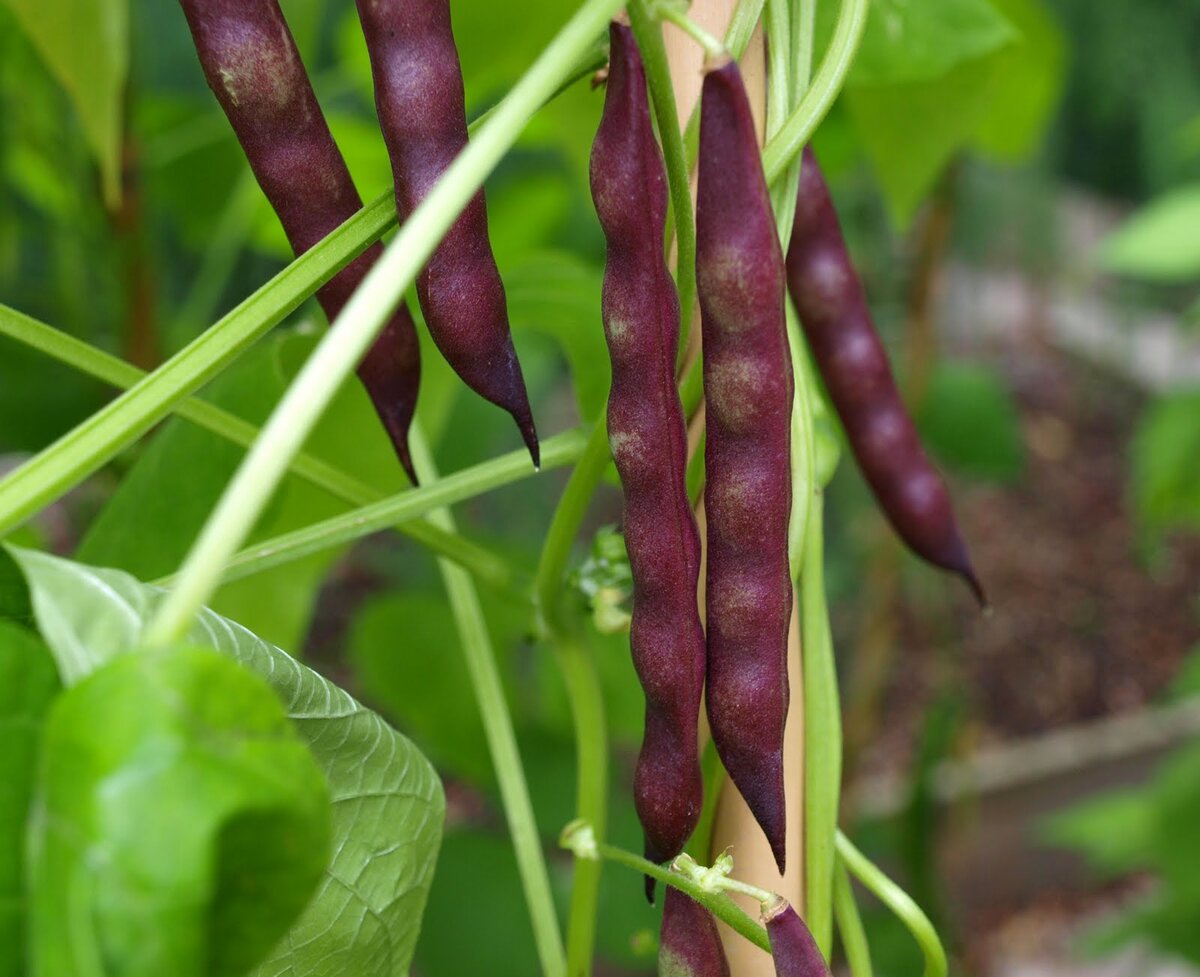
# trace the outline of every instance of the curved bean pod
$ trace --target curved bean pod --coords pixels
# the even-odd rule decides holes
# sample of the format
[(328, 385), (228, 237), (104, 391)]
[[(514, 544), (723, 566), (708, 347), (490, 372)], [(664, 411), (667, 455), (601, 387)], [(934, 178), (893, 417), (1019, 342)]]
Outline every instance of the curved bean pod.
[(703, 366), (706, 413), (707, 615), (708, 650), (707, 709), (715, 743), (724, 765), (764, 831), (781, 871), (785, 860), (785, 806), (783, 776), (783, 735), (788, 703), (787, 642), (792, 599), (787, 540), (791, 500), (789, 450), (793, 382), (786, 334), (784, 265), (761, 164), (750, 108), (736, 64), (731, 62), (707, 71), (702, 89), (697, 209), (697, 280), (702, 316)]
[[(356, 0), (371, 63), (378, 116), (392, 164), (399, 218), (404, 222), (468, 142), (463, 81), (453, 34), (448, 0)], [(418, 296), (430, 333), (448, 363), (469, 387), (513, 416), (536, 467), (539, 462), (538, 441), (522, 373), (511, 337), (504, 289), (489, 241), (484, 193), (481, 189), (456, 220), (417, 279)]]
[(667, 887), (661, 929), (658, 968), (659, 977), (730, 977), (730, 970), (715, 921), (708, 910), (685, 893), (673, 887)]
[[(362, 204), (345, 163), (333, 139), (277, 0), (180, 0), (207, 80), (232, 126), (262, 190), (278, 216), (295, 254), (303, 254), (360, 209)], [(419, 349), (413, 319), (402, 301), (357, 369), (410, 480), (417, 483), (406, 440), (416, 405), (420, 371)], [(335, 319), (383, 250), (375, 243), (318, 290), (317, 297), (330, 321)]]
[(767, 931), (777, 977), (829, 977), (830, 971), (807, 926), (786, 900), (780, 898), (762, 911), (762, 919)]
[(630, 27), (616, 22), (611, 27), (611, 56), (603, 114), (591, 154), (590, 179), (595, 208), (606, 238), (607, 254), (602, 296), (602, 316), (613, 369), (606, 423), (623, 491), (623, 523), (634, 588), (630, 640), (634, 664), (646, 696), (645, 732), (635, 774), (635, 805), (644, 830), (646, 857), (661, 863), (679, 854), (699, 819), (702, 805), (702, 779), (697, 746), (697, 724), (704, 679), (705, 643), (697, 605), (700, 541), (685, 485), (687, 447), (684, 418), (673, 375), (680, 328), (680, 307), (663, 249), (667, 199), (665, 170), (649, 115), (644, 70)]
[(923, 450), (919, 436), (899, 394), (885, 351), (873, 325), (864, 290), (851, 260), (827, 186), (811, 148), (804, 151), (797, 207), (787, 258), (789, 288), (813, 356), (864, 477), (895, 531), (914, 552), (934, 565), (962, 576), (982, 605), (987, 601), (959, 530), (947, 487)]

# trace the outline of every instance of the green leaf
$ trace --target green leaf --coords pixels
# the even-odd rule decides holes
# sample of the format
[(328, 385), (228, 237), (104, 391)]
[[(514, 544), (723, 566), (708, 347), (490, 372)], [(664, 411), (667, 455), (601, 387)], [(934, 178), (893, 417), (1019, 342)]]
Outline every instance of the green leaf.
[(60, 696), (47, 718), (37, 795), (30, 825), (31, 947), (35, 972), (46, 974), (104, 973), (124, 977), (170, 973), (187, 977), (238, 977), (263, 959), (304, 907), (324, 872), (330, 849), (330, 798), (322, 773), (268, 684), (214, 650), (186, 647), (118, 655)]
[(129, 0), (5, 0), (30, 38), (48, 67), (68, 94), (79, 117), (88, 143), (100, 166), (106, 198), (111, 206), (119, 200), (123, 103), (129, 53)]
[(1162, 532), (1172, 528), (1200, 526), (1200, 388), (1164, 395), (1152, 402), (1139, 419), (1132, 439), (1131, 452), (1131, 472), (1132, 492), (1139, 521), (1151, 532)]
[(489, 977), (527, 977), (538, 972), (538, 963), (512, 847), (501, 835), (474, 830), (459, 830), (447, 835), (434, 888), (430, 896), (426, 923), (415, 958), (421, 974), (431, 977), (460, 977), (470, 974), (485, 974)]
[(1025, 462), (1020, 419), (1015, 403), (1002, 378), (996, 371), (979, 364), (960, 362), (940, 362), (933, 374), (917, 419), (923, 438), (932, 452), (942, 463), (964, 474), (1000, 482), (1011, 482), (1020, 475)]
[(25, 829), (29, 811), (44, 716), (59, 688), (58, 677), (47, 649), (36, 635), (8, 621), (0, 621), (0, 977), (20, 977), (27, 972), (24, 962), (25, 883), (24, 878)]
[[(259, 977), (314, 977), (331, 973), (351, 973), (369, 976), (404, 972), (411, 959), (439, 845), (444, 814), (444, 796), (433, 768), (410, 742), (336, 686), (236, 624), (205, 609), (187, 639), (218, 649), (265, 679), (276, 692), (324, 772), (333, 800), (333, 859), (318, 893), (270, 959), (254, 972)], [(13, 549), (29, 583), (37, 622), (67, 683), (77, 682), (104, 662), (133, 649), (164, 593), (117, 571), (90, 568), (44, 554)]]
[(1117, 875), (1147, 864), (1153, 849), (1153, 813), (1147, 789), (1130, 789), (1104, 794), (1049, 818), (1039, 831), (1040, 837), (1048, 843), (1077, 850), (1083, 854), (1094, 871), (1105, 876)]
[(1108, 272), (1163, 283), (1186, 283), (1200, 278), (1200, 182), (1173, 189), (1136, 213), (1102, 243), (1098, 255), (1101, 267)]
[[(1064, 45), (1060, 31), (1039, 0), (977, 0), (971, 3), (903, 4), (893, 1), (910, 16), (901, 19), (894, 8), (873, 6), (874, 41), (866, 56), (859, 54), (843, 99), (856, 131), (883, 189), (890, 217), (897, 227), (904, 228), (949, 161), (969, 145), (1005, 161), (1023, 158), (1037, 145), (1056, 105), (1063, 82)], [(898, 25), (889, 35), (885, 25), (891, 20)]]
[[(886, 85), (933, 80), (942, 76), (961, 63), (973, 60), (1017, 40), (1019, 35), (997, 4), (988, 0), (876, 0), (872, 3), (861, 43), (848, 79), (850, 85)], [(819, 4), (818, 8), (819, 36), (831, 34), (838, 10), (837, 4)]]
[[(459, 634), (445, 597), (429, 593), (411, 592), (388, 595), (371, 602), (357, 614), (349, 639), (349, 654), (365, 693), (376, 702), (423, 746), (442, 769), (484, 785), (494, 781), (491, 759), (464, 658), (459, 649)], [(526, 615), (508, 603), (490, 602), (489, 628), (498, 654), (507, 659), (514, 640), (527, 624)], [(395, 641), (398, 634), (405, 635), (405, 653), (401, 653)], [(507, 675), (509, 662), (503, 660), (500, 667)], [(505, 618), (496, 628), (497, 612)]]
[(970, 141), (991, 105), (990, 96), (997, 67), (990, 58), (983, 58), (961, 63), (937, 79), (885, 85), (857, 86), (846, 89), (843, 100), (884, 195), (889, 216), (896, 228), (905, 228), (949, 161)]
[(995, 51), (989, 57), (995, 69), (988, 110), (983, 116), (973, 138), (973, 145), (982, 152), (1000, 161), (1013, 162), (1025, 159), (1036, 149), (1052, 119), (1062, 93), (1065, 77), (1067, 44), (1062, 29), (1043, 0), (990, 0), (1019, 32), (1018, 40)]
[(513, 329), (539, 332), (553, 339), (562, 351), (570, 369), (582, 420), (589, 421), (598, 417), (607, 397), (611, 374), (607, 348), (600, 319), (599, 299), (602, 281), (602, 270), (571, 255), (550, 252), (527, 257), (506, 271), (506, 286)]

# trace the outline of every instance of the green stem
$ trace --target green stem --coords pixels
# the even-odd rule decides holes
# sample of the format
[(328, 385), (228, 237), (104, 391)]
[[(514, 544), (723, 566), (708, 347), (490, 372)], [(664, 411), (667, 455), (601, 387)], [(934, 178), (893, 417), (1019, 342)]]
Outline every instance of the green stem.
[(587, 443), (569, 479), (553, 515), (540, 558), (534, 584), (534, 598), (539, 620), (539, 629), (544, 637), (565, 632), (563, 607), (565, 594), (563, 583), (572, 548), (593, 495), (610, 460), (610, 452), (604, 417), (597, 420)]
[(946, 955), (936, 931), (929, 919), (911, 897), (859, 851), (842, 832), (838, 831), (836, 841), (838, 854), (848, 870), (899, 918), (917, 942), (924, 957), (923, 977), (946, 977), (948, 966)]
[(660, 25), (648, 11), (649, 0), (634, 0), (627, 8), (631, 24), (645, 68), (650, 98), (653, 105), (662, 146), (672, 206), (676, 246), (676, 278), (681, 314), (678, 356), (681, 360), (687, 348), (696, 296), (695, 257), (695, 226), (687, 159), (683, 143), (673, 84)]
[(849, 969), (852, 977), (874, 977), (869, 944), (843, 859), (839, 857), (835, 868), (833, 898), (833, 908), (839, 936)]
[[(599, 836), (603, 838), (607, 784), (607, 749), (606, 728), (600, 685), (591, 660), (580, 642), (566, 613), (564, 580), (571, 552), (587, 509), (611, 456), (603, 417), (598, 419), (561, 496), (547, 533), (534, 583), (534, 598), (540, 634), (555, 647), (574, 718), (577, 756), (577, 790), (578, 816), (592, 823)], [(594, 942), (600, 875), (598, 864), (577, 861), (573, 880), (568, 935), (569, 977), (582, 977), (590, 973)]]
[[(604, 706), (599, 679), (589, 650), (576, 634), (556, 641), (556, 653), (566, 687), (574, 723), (577, 757), (577, 817), (590, 823), (598, 839), (602, 840), (606, 833), (608, 778), (608, 747)], [(591, 971), (598, 914), (599, 889), (602, 862), (582, 860), (576, 862), (572, 883), (567, 936), (567, 977), (586, 977)]]
[[(533, 929), (542, 972), (547, 977), (561, 977), (566, 973), (564, 952), (545, 859), (511, 717), (479, 599), (470, 576), (447, 560), (438, 561), (456, 624), (497, 779)], [(419, 478), (431, 489), (438, 485), (436, 468), (418, 423), (410, 429), (410, 447)], [(430, 519), (449, 533), (455, 531), (454, 519), (447, 508), (432, 511)]]
[(146, 634), (150, 643), (169, 643), (183, 634), (218, 582), (223, 567), (254, 525), (290, 462), (343, 381), (351, 373), (444, 234), (515, 141), (539, 106), (553, 95), (622, 4), (622, 0), (587, 0), (489, 117), (396, 234), (292, 383), (229, 485), (185, 561), (176, 587), (162, 603)]
[(236, 307), (192, 343), (124, 393), (0, 481), (0, 536), (12, 529), (75, 486), (169, 414), (174, 406), (208, 382), (378, 237), (395, 219), (394, 200), (387, 195), (375, 200)]
[(722, 42), (710, 34), (688, 16), (684, 10), (669, 2), (659, 4), (657, 10), (659, 17), (663, 20), (673, 23), (699, 44), (704, 50), (707, 57), (715, 58), (723, 56), (728, 53)]
[[(767, 97), (768, 106), (766, 135), (768, 140), (776, 134), (803, 94), (798, 84), (799, 66), (793, 66), (795, 55), (793, 44), (796, 33), (792, 26), (792, 0), (767, 0), (769, 67)], [(798, 158), (770, 188), (771, 198), (781, 245), (785, 253), (789, 244), (799, 182), (799, 160)]]
[(765, 0), (738, 0), (724, 37), (724, 44), (732, 57), (739, 60), (745, 52), (762, 15)]
[(768, 140), (779, 131), (789, 115), (792, 88), (791, 81), (790, 48), (791, 34), (789, 0), (766, 0), (766, 19), (768, 66), (766, 133)]
[(685, 875), (668, 869), (626, 850), (602, 842), (596, 847), (600, 858), (621, 864), (682, 891), (709, 910), (714, 916), (764, 951), (770, 953), (770, 944), (766, 931), (724, 893), (711, 891)]
[[(775, 2), (788, 4), (788, 36), (783, 35), (784, 23), (771, 28), (769, 40), (779, 39), (779, 47), (786, 46), (790, 72), (788, 90), (782, 98), (789, 113), (801, 103), (810, 83), (813, 37), (815, 26), (815, 0), (771, 0)], [(780, 178), (770, 188), (781, 244), (785, 252), (789, 246), (799, 186), (801, 159), (798, 155)], [(777, 134), (777, 126), (768, 126), (768, 140)]]
[(769, 184), (774, 183), (797, 157), (831, 107), (844, 82), (858, 49), (867, 17), (870, 0), (843, 0), (829, 48), (810, 87), (778, 132), (765, 146), (763, 156), (763, 166)]
[(823, 576), (822, 493), (818, 490), (813, 495), (807, 529), (800, 585), (805, 741), (805, 818), (805, 918), (823, 955), (829, 960), (832, 944), (832, 907), (835, 852), (841, 773), (841, 727), (837, 680)]
[[(440, 508), (473, 498), (499, 487), (532, 477), (535, 473), (528, 462), (528, 452), (520, 449), (460, 471), (439, 480), (434, 484), (409, 489), (354, 510), (251, 545), (231, 558), (220, 575), (223, 583), (244, 578), (316, 553), (347, 544), (379, 531), (407, 524)], [(574, 429), (546, 440), (542, 445), (542, 471), (570, 464), (582, 455), (586, 442), (582, 432)], [(481, 569), (483, 577), (499, 582), (503, 573), (504, 590), (511, 587), (512, 573), (502, 558), (485, 550), (488, 560), (499, 560), (501, 565), (476, 568), (472, 563), (479, 556), (469, 549), (465, 558), (473, 561), (463, 569)], [(436, 525), (430, 526), (447, 539), (466, 543), (459, 536)], [(168, 587), (175, 582), (172, 576), (156, 583)], [(464, 556), (460, 552), (455, 562), (463, 566)]]
[(791, 22), (792, 30), (791, 44), (793, 77), (793, 109), (799, 104), (811, 81), (815, 34), (815, 21), (817, 0), (792, 0)]
[[(146, 376), (145, 372), (120, 359), (6, 306), (0, 304), (0, 334), (18, 341), (82, 372), (122, 389), (130, 389)], [(435, 552), (464, 566), (480, 581), (497, 590), (511, 593), (513, 586), (513, 569), (502, 556), (460, 536), (451, 535), (421, 519), (391, 526)], [(357, 507), (366, 506), (385, 498), (381, 492), (307, 453), (300, 453), (294, 458), (290, 469), (292, 473), (337, 498)], [(197, 398), (188, 398), (173, 405), (172, 413), (243, 447), (249, 447), (260, 434), (259, 428), (212, 404)]]
[(793, 507), (789, 524), (789, 563), (793, 580), (799, 579), (802, 573), (806, 540), (813, 518), (816, 495), (820, 488), (817, 483), (814, 412), (816, 401), (812, 387), (812, 375), (808, 365), (808, 354), (802, 334), (798, 316), (792, 303), (789, 299), (786, 304), (786, 316), (789, 350), (792, 365), (794, 392), (791, 420), (792, 447), (791, 456), (791, 471)]

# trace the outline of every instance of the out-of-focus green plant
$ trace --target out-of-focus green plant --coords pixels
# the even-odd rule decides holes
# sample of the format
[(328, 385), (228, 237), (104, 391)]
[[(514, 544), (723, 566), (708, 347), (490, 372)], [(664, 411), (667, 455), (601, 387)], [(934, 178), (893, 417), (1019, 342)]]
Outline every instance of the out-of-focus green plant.
[[(1194, 923), (1200, 916), (1200, 849), (1195, 842), (1196, 817), (1200, 807), (1200, 741), (1175, 749), (1145, 786), (1106, 793), (1051, 818), (1042, 830), (1046, 841), (1079, 851), (1098, 878), (1108, 879), (1143, 871), (1153, 872), (1157, 883), (1154, 890), (1092, 931), (1086, 943), (1092, 951), (1104, 953), (1135, 941), (1147, 941), (1163, 952), (1200, 964), (1200, 931)], [(1200, 646), (1192, 651), (1164, 698), (1178, 708), (1200, 708)]]
[[(1152, 539), (1174, 529), (1200, 528), (1200, 387), (1167, 391), (1154, 397), (1137, 422), (1130, 456), (1132, 497), (1139, 522)], [(1160, 285), (1196, 286), (1200, 278), (1200, 184), (1188, 184), (1169, 192), (1147, 204), (1104, 240), (1095, 257), (1100, 267), (1110, 273)]]

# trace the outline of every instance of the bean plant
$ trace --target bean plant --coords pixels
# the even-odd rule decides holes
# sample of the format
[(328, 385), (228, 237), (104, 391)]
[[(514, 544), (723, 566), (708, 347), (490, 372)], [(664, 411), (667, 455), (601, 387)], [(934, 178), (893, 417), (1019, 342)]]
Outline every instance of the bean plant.
[[(874, 972), (858, 906), (867, 891), (900, 917), (920, 946), (929, 977), (947, 973), (947, 957), (928, 917), (839, 828), (841, 740), (836, 673), (824, 580), (823, 498), (846, 441), (900, 535), (918, 554), (977, 583), (942, 480), (924, 454), (898, 394), (810, 144), (862, 58), (868, 73), (907, 57), (863, 0), (576, 0), (521, 77), (470, 124), (454, 30), (463, 27), (448, 0), (360, 0), (357, 6), (394, 187), (363, 205), (277, 0), (180, 0), (199, 65), (296, 257), (172, 356), (148, 371), (13, 308), (0, 305), (0, 333), (121, 392), (0, 480), (0, 749), (7, 788), (0, 796), (0, 975), (393, 975), (409, 971), (438, 862), (448, 805), (442, 777), (416, 744), (334, 682), (210, 605), (229, 583), (311, 560), (377, 533), (396, 532), (435, 556), (456, 629), (453, 647), (434, 649), (396, 633), (395, 656), (423, 655), (429, 682), (446, 657), (461, 655), (514, 856), (540, 972), (549, 977), (592, 974), (602, 927), (601, 879), (611, 872), (624, 899), (664, 903), (657, 961), (661, 975), (826, 974), (837, 947), (855, 977)], [(546, 405), (531, 399), (510, 329), (510, 299), (491, 245), (485, 184), (548, 105), (588, 84), (607, 86), (589, 170), (596, 225), (607, 250), (603, 285), (591, 298), (612, 367), (607, 409), (549, 435)], [(184, 557), (167, 576), (138, 575), (30, 545), (29, 524), (172, 417), (245, 452)], [(484, 599), (498, 596), (559, 674), (574, 732), (575, 808), (566, 823), (538, 823), (538, 788), (519, 743)], [(463, 385), (514, 418), (524, 447), (441, 474), (419, 406), (432, 357), (443, 357)], [(452, 507), (566, 469), (531, 577), (510, 556), (458, 530)], [(259, 426), (211, 396), (267, 335), (315, 295), (329, 318)], [(595, 636), (625, 630), (645, 699), (644, 735), (631, 790), (613, 768)], [(371, 460), (405, 482), (388, 492), (316, 443), (357, 371), (392, 450)], [(265, 537), (261, 531), (286, 482), (320, 495), (325, 516)], [(1004, 2), (942, 0), (998, 48), (1018, 41)], [(623, 537), (596, 536), (590, 564), (576, 557), (593, 542), (588, 515), (613, 465), (623, 498)], [(742, 795), (751, 813), (732, 850), (714, 849), (713, 808)], [(615, 844), (608, 827), (612, 799), (638, 814), (643, 850)], [(455, 895), (463, 941), (496, 906), (466, 890)], [(667, 37), (704, 61), (702, 85), (668, 56)], [(766, 85), (749, 84), (738, 65), (765, 48)], [(116, 193), (111, 146), (96, 142), (110, 201)], [(920, 14), (902, 14), (901, 48), (928, 27)], [(414, 293), (433, 344), (420, 349), (408, 295)], [(677, 94), (703, 89), (685, 118)], [(742, 856), (758, 845), (773, 855), (765, 865)], [(759, 969), (738, 963), (757, 946)]]

